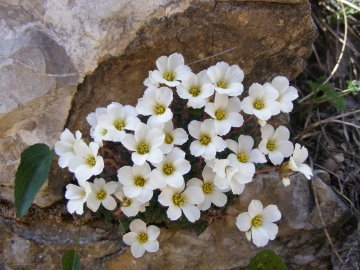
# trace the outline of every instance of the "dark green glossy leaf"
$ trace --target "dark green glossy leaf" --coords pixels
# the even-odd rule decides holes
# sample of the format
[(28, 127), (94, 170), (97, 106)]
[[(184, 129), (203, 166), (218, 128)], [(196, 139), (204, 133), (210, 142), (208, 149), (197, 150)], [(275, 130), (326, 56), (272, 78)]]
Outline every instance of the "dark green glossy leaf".
[(274, 251), (270, 250), (264, 250), (259, 252), (251, 259), (251, 260), (249, 265), (247, 266), (246, 270), (287, 270), (287, 268), (284, 262)]
[(54, 150), (50, 150), (48, 146), (44, 144), (34, 144), (23, 151), (21, 155), (21, 160), (15, 176), (15, 185), (14, 189), (15, 207), (18, 215), (21, 219), (25, 213), (31, 205), (36, 195), (44, 183), (49, 173), (51, 164), (55, 154)]
[(76, 250), (69, 250), (63, 255), (62, 260), (62, 269), (65, 270), (80, 270), (81, 268), (80, 260), (75, 251)]

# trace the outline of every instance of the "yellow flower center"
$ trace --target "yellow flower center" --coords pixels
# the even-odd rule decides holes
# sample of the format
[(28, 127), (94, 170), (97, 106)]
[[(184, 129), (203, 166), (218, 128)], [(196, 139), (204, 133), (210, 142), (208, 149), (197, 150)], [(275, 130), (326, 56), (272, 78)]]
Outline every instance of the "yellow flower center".
[(196, 86), (192, 87), (189, 91), (189, 92), (193, 97), (197, 97), (200, 93), (200, 91), (199, 87), (194, 87)]
[(141, 143), (138, 145), (137, 152), (137, 153), (143, 155), (148, 153), (149, 152), (149, 148), (148, 148), (147, 144), (143, 143)]
[(211, 138), (205, 135), (203, 135), (200, 140), (201, 144), (206, 145), (207, 145), (211, 142)]
[(96, 163), (95, 157), (93, 156), (89, 156), (86, 161), (87, 164), (91, 166), (94, 166)]
[(138, 237), (139, 242), (142, 243), (146, 243), (148, 241), (148, 237), (146, 233), (141, 233)]
[(173, 137), (171, 135), (167, 134), (165, 136), (164, 143), (169, 144), (173, 143)]
[(227, 88), (227, 83), (223, 81), (219, 81), (217, 84), (217, 87), (222, 88)]
[(175, 72), (171, 73), (173, 72), (165, 72), (163, 75), (164, 79), (168, 81), (173, 81), (175, 77)]
[(182, 195), (180, 194), (175, 194), (173, 197), (173, 203), (178, 206), (182, 206), (185, 202), (185, 201)]
[(259, 216), (257, 216), (253, 218), (251, 224), (252, 222), (252, 226), (254, 227), (257, 227), (262, 225), (262, 218)]
[(102, 190), (101, 190), (96, 194), (96, 198), (101, 201), (105, 199), (107, 194), (106, 191)]
[(243, 152), (237, 155), (237, 157), (238, 161), (242, 163), (246, 163), (247, 162), (249, 158), (247, 154)]
[(145, 179), (143, 177), (139, 176), (137, 177), (135, 177), (135, 185), (138, 186), (143, 187), (145, 184)]
[(258, 110), (259, 110), (263, 109), (265, 105), (263, 101), (261, 100), (256, 100), (253, 104), (254, 108)]
[(165, 107), (161, 105), (158, 105), (156, 106), (154, 112), (155, 110), (155, 114), (160, 115), (164, 113), (166, 109), (165, 108)]
[(101, 136), (105, 136), (107, 134), (107, 130), (105, 129), (103, 129), (101, 134), (103, 135)]
[(215, 113), (216, 119), (219, 120), (223, 120), (225, 118), (226, 114), (226, 112), (221, 110), (217, 110)]
[(206, 194), (211, 194), (214, 188), (212, 184), (210, 183), (205, 183), (203, 186), (203, 192)]
[(173, 166), (170, 164), (165, 164), (163, 168), (163, 172), (167, 175), (171, 175), (174, 171), (175, 170)]
[(273, 151), (275, 148), (275, 143), (273, 141), (269, 140), (266, 146), (266, 147), (269, 151)]
[(122, 119), (118, 119), (114, 121), (113, 124), (117, 130), (121, 131), (125, 126), (125, 124), (123, 120)]
[(127, 207), (131, 205), (132, 203), (130, 198), (125, 197), (123, 203), (122, 201), (121, 206)]

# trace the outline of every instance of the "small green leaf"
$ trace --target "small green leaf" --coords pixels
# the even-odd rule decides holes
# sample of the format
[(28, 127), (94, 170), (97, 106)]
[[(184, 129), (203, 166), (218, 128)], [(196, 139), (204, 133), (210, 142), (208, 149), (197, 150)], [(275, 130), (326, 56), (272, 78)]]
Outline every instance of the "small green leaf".
[(287, 270), (287, 268), (284, 262), (283, 261), (274, 251), (270, 250), (263, 250), (259, 252), (251, 259), (251, 260), (249, 265), (246, 268), (246, 270), (270, 270), (268, 269), (275, 270)]
[(18, 215), (21, 219), (25, 213), (31, 205), (36, 195), (44, 183), (49, 173), (51, 164), (55, 154), (54, 150), (50, 150), (48, 146), (44, 144), (35, 144), (25, 149), (21, 154), (21, 160), (15, 176), (15, 185), (14, 189), (15, 207)]
[(75, 250), (69, 250), (63, 255), (62, 260), (62, 269), (65, 270), (80, 270), (81, 268), (80, 260), (78, 256), (77, 255)]

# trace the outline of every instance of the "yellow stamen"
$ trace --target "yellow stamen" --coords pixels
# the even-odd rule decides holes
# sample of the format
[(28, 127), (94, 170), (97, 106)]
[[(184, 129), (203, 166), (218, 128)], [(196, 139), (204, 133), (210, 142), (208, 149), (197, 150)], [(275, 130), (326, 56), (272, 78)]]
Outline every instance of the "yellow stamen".
[(138, 146), (137, 151), (137, 153), (143, 155), (148, 153), (149, 151), (149, 150), (148, 146), (144, 143), (140, 143)]
[(121, 131), (125, 126), (125, 124), (123, 120), (122, 119), (118, 119), (114, 121), (113, 124), (117, 130)]
[(262, 218), (259, 216), (257, 216), (253, 218), (251, 224), (252, 222), (252, 226), (254, 227), (257, 227), (262, 225)]
[(189, 91), (189, 92), (193, 97), (197, 97), (200, 93), (200, 91), (199, 87), (194, 87), (196, 86), (192, 87)]
[(130, 198), (125, 197), (123, 203), (122, 201), (121, 206), (127, 207), (131, 205), (132, 203)]
[(170, 164), (165, 164), (163, 168), (163, 172), (167, 175), (171, 175), (174, 171), (175, 170), (173, 166)]
[(210, 183), (205, 183), (203, 186), (203, 192), (206, 194), (211, 194), (214, 188), (212, 184)]
[(135, 185), (138, 186), (143, 187), (145, 184), (145, 179), (143, 177), (139, 176), (137, 177), (135, 177)]
[(141, 233), (138, 237), (138, 239), (140, 243), (144, 243), (148, 241), (148, 237), (146, 233)]
[(211, 138), (205, 135), (203, 135), (200, 140), (201, 144), (206, 145), (207, 145), (211, 142)]
[(263, 109), (265, 105), (263, 101), (261, 100), (256, 100), (253, 104), (254, 108), (258, 110), (259, 110)]
[(165, 107), (161, 105), (157, 105), (154, 110), (155, 112), (155, 114), (160, 115), (164, 113), (166, 109), (165, 108)]
[(94, 166), (96, 163), (95, 157), (93, 156), (89, 156), (86, 161), (87, 164), (91, 166)]
[(106, 191), (102, 190), (101, 190), (96, 194), (96, 198), (101, 201), (105, 199), (106, 197), (106, 193), (107, 195)]
[(173, 143), (173, 137), (171, 135), (167, 134), (166, 133), (164, 141), (166, 144), (170, 144)]
[(225, 117), (226, 116), (226, 112), (225, 111), (217, 110), (215, 113), (215, 118), (216, 116), (217, 120), (223, 120)]
[(225, 89), (226, 87), (227, 89), (227, 83), (223, 81), (219, 81), (217, 84), (217, 87)]
[(168, 81), (173, 81), (175, 77), (175, 72), (171, 73), (173, 72), (165, 72), (163, 75), (164, 79)]
[(103, 129), (101, 134), (104, 136), (107, 134), (107, 130), (105, 129)]
[(275, 149), (275, 143), (274, 142), (270, 140), (270, 142), (269, 140), (266, 146), (266, 148), (270, 151), (276, 150)]
[(249, 158), (247, 154), (243, 152), (237, 155), (237, 157), (238, 161), (242, 163), (246, 163), (247, 162)]
[(185, 202), (185, 201), (182, 195), (180, 194), (175, 194), (173, 197), (173, 203), (178, 206), (182, 206)]

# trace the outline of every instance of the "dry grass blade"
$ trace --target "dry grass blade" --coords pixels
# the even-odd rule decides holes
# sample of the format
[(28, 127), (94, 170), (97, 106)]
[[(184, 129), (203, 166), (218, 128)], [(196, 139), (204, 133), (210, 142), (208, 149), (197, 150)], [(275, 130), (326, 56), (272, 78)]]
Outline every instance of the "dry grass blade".
[[(328, 240), (331, 247), (332, 247), (333, 251), (339, 260), (343, 265), (344, 269), (346, 269), (348, 270), (348, 268), (344, 262), (341, 258), (336, 249), (334, 245), (326, 228), (326, 227), (322, 214), (319, 202), (316, 191), (316, 186), (315, 181), (311, 181), (311, 187), (312, 187), (315, 200), (316, 206), (318, 210), (321, 221), (323, 226), (324, 232)], [(310, 158), (310, 165), (313, 171), (313, 163), (311, 157)], [(320, 180), (320, 181), (322, 180), (317, 177), (316, 173), (314, 173), (313, 178), (316, 178)]]
[(333, 120), (347, 116), (353, 114), (359, 113), (360, 111), (360, 110), (356, 110), (354, 111), (348, 112), (343, 114), (328, 118), (312, 124), (303, 130), (296, 138), (297, 140), (301, 140), (306, 133), (307, 133), (314, 128), (318, 126), (329, 122), (333, 122)]

